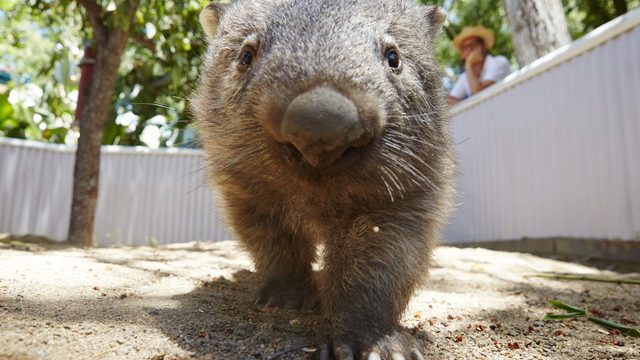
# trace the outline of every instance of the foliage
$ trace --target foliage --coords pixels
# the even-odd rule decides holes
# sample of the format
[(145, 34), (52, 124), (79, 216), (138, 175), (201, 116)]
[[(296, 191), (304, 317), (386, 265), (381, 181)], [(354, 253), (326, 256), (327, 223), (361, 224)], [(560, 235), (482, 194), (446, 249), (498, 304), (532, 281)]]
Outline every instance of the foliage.
[(116, 105), (105, 135), (105, 142), (128, 145), (139, 145), (144, 130), (151, 134), (158, 133), (157, 146), (187, 145), (192, 140), (191, 131), (187, 126), (189, 122), (186, 97), (191, 93), (195, 84), (205, 44), (199, 26), (198, 17), (200, 10), (210, 1), (204, 0), (178, 1), (146, 0), (137, 12), (134, 27), (135, 37), (144, 41), (132, 41), (126, 51), (121, 69), (121, 75), (116, 85), (114, 100)]
[(493, 31), (495, 36), (495, 43), (493, 47), (489, 52), (495, 55), (503, 55), (509, 59), (515, 64), (514, 56), (514, 51), (511, 39), (511, 32), (509, 28), (506, 15), (503, 9), (501, 0), (419, 0), (423, 3), (437, 5), (444, 9), (448, 14), (446, 23), (436, 46), (438, 58), (441, 64), (454, 73), (458, 73), (462, 71), (463, 63), (452, 44), (452, 39), (466, 26), (481, 25)]
[[(144, 145), (144, 132), (151, 134), (145, 141), (155, 146), (180, 145), (192, 140), (192, 131), (186, 127), (189, 121), (185, 98), (191, 91), (196, 79), (204, 44), (199, 27), (198, 14), (208, 0), (173, 1), (143, 0), (129, 29), (132, 36), (124, 55), (113, 97), (114, 106), (110, 115), (104, 139), (104, 144)], [(71, 0), (29, 0), (24, 3), (15, 2), (11, 4), (5, 1), (0, 6), (0, 15), (5, 25), (0, 30), (0, 36), (9, 40), (0, 45), (0, 64), (11, 69), (14, 81), (10, 85), (10, 91), (16, 91), (27, 83), (37, 86), (43, 93), (41, 101), (31, 112), (43, 117), (43, 130), (58, 128), (60, 124), (67, 129), (71, 127), (77, 94), (79, 71), (76, 64), (80, 63), (83, 43), (92, 37), (91, 28), (81, 9)], [(113, 16), (109, 17), (111, 26), (125, 26), (119, 14), (126, 14), (127, 1), (99, 1)], [(32, 113), (14, 117), (20, 128), (28, 128), (34, 121)], [(0, 127), (1, 135), (35, 139), (35, 137), (19, 131), (5, 131)], [(64, 136), (52, 138), (41, 137), (37, 139), (64, 142)], [(12, 107), (23, 107), (19, 102)]]
[[(186, 98), (194, 86), (204, 45), (198, 21), (199, 10), (210, 0), (143, 0), (132, 24), (123, 24), (121, 14), (126, 14), (127, 0), (98, 0), (99, 4), (111, 12), (111, 26), (128, 26), (132, 37), (124, 54), (113, 98), (114, 106), (110, 115), (104, 139), (104, 144), (167, 146), (182, 146), (192, 141)], [(4, 94), (0, 94), (0, 110), (0, 120), (0, 135), (55, 142), (74, 142), (78, 134), (72, 127), (78, 89), (79, 71), (76, 64), (81, 60), (83, 43), (93, 35), (84, 13), (73, 0), (0, 0), (0, 39), (0, 66), (10, 69), (13, 80)], [(443, 7), (448, 13), (447, 23), (436, 45), (438, 59), (453, 74), (461, 70), (461, 62), (450, 40), (465, 26), (480, 24), (495, 31), (496, 41), (491, 53), (504, 55), (515, 64), (511, 34), (501, 0), (417, 0)], [(640, 5), (640, 0), (563, 0), (570, 32), (575, 39), (624, 12)], [(41, 93), (31, 102), (24, 102), (25, 94)]]
[[(437, 45), (438, 56), (441, 63), (447, 68), (459, 71), (462, 64), (456, 52), (451, 43), (452, 38), (461, 31), (464, 26), (482, 25), (490, 29), (494, 32), (496, 39), (494, 46), (490, 53), (504, 55), (515, 65), (514, 50), (511, 38), (511, 32), (503, 5), (502, 0), (418, 0), (423, 3), (438, 5), (447, 11), (448, 15), (444, 30)], [(570, 32), (573, 39), (577, 39), (592, 30), (631, 9), (640, 6), (640, 0), (562, 0)]]
[(634, 8), (640, 6), (640, 0), (562, 0), (565, 10), (568, 25), (572, 38), (576, 39), (582, 36), (603, 24), (617, 17)]
[[(16, 1), (3, 1), (0, 5), (0, 21), (4, 24), (0, 29), (0, 38), (4, 38), (0, 45), (0, 65), (10, 70), (12, 80), (5, 91), (5, 95), (0, 102), (4, 101), (4, 106), (11, 106), (13, 115), (11, 120), (0, 123), (0, 135), (54, 142), (73, 141), (74, 137), (67, 138), (68, 131), (72, 123), (77, 93), (77, 77), (73, 72), (73, 64), (79, 60), (80, 53), (75, 44), (78, 40), (77, 34), (82, 21), (72, 19), (65, 21), (54, 21), (67, 15), (63, 9), (57, 7), (54, 11), (31, 7), (34, 3), (20, 4)], [(31, 12), (39, 12), (40, 24), (31, 20)]]

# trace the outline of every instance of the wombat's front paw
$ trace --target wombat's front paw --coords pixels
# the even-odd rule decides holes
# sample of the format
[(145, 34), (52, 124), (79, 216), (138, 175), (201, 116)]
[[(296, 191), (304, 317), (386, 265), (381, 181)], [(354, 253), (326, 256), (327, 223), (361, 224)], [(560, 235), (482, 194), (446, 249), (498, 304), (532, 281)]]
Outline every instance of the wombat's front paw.
[(340, 337), (334, 338), (330, 347), (326, 346), (321, 349), (320, 360), (329, 360), (331, 352), (336, 360), (353, 360), (357, 359), (368, 360), (380, 360), (384, 359), (395, 360), (425, 360), (414, 338), (404, 333), (395, 331), (391, 334), (383, 337), (376, 342), (368, 343), (361, 341), (348, 339)]
[(313, 311), (317, 310), (319, 303), (315, 287), (310, 279), (303, 281), (287, 278), (281, 279), (271, 279), (260, 290), (255, 304), (260, 306), (281, 308), (286, 309), (294, 309), (304, 311)]

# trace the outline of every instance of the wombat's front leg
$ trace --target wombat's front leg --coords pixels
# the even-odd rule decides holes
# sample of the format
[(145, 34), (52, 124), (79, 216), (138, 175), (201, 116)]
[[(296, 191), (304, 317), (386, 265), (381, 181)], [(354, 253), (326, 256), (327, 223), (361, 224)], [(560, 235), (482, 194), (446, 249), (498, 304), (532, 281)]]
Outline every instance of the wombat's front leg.
[(312, 264), (315, 258), (315, 246), (305, 238), (289, 230), (277, 213), (268, 209), (263, 209), (255, 203), (249, 202), (252, 206), (237, 205), (230, 210), (235, 220), (243, 220), (236, 225), (239, 233), (241, 242), (253, 258), (257, 273), (264, 279), (265, 283), (259, 291), (256, 301), (257, 305), (290, 309), (313, 310), (318, 304), (317, 292), (312, 277)]
[(344, 238), (329, 242), (325, 250), (324, 269), (320, 274), (319, 285), (324, 314), (329, 322), (332, 352), (337, 359), (423, 359), (415, 339), (402, 331), (399, 326), (398, 322), (428, 265), (430, 249), (435, 241), (423, 238), (428, 229), (423, 225), (418, 229), (410, 224), (386, 224), (374, 225), (374, 221), (360, 221)]

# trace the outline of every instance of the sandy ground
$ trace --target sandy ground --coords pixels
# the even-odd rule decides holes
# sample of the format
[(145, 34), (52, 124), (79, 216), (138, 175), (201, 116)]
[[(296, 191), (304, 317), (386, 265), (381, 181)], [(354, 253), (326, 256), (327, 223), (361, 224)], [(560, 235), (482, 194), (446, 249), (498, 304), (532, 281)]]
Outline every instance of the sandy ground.
[[(321, 320), (317, 315), (281, 310), (263, 310), (252, 306), (253, 295), (260, 284), (248, 259), (232, 242), (187, 244), (157, 247), (129, 247), (84, 249), (0, 242), (0, 359), (180, 359), (187, 358), (220, 359), (301, 359), (318, 357), (315, 330)], [(587, 306), (609, 320), (638, 324), (640, 320), (640, 286), (578, 281), (562, 281), (525, 276), (543, 271), (629, 276), (568, 262), (556, 261), (526, 254), (442, 247), (436, 251), (437, 266), (432, 270), (428, 284), (415, 295), (402, 323), (425, 344), (424, 350), (429, 359), (640, 359), (640, 339), (609, 332), (588, 321), (578, 320), (547, 322), (539, 320), (547, 313), (554, 310), (546, 300), (557, 299), (579, 306)]]

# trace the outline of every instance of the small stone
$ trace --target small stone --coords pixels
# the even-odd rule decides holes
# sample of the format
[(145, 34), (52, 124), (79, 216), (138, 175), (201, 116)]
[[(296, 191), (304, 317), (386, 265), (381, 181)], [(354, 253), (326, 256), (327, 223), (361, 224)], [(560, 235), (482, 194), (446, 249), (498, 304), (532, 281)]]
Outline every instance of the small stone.
[(159, 315), (159, 310), (155, 308), (153, 308), (149, 310), (149, 315), (153, 315), (154, 316)]
[(525, 346), (528, 347), (532, 345), (533, 341), (531, 339), (527, 339), (525, 342)]
[(520, 347), (518, 343), (516, 342), (512, 343), (508, 343), (507, 345), (508, 349), (513, 350), (520, 349)]

